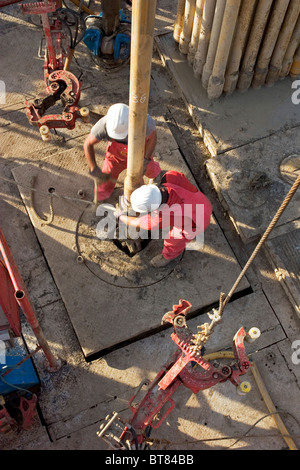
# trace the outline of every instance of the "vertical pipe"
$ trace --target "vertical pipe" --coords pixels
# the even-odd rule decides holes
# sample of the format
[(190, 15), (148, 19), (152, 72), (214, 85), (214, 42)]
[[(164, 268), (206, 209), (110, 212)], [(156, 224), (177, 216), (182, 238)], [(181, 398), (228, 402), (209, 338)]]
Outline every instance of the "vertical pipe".
[(276, 44), (270, 63), (269, 71), (266, 80), (266, 85), (271, 86), (278, 80), (283, 60), (285, 54), (292, 36), (294, 28), (298, 18), (300, 10), (300, 0), (291, 0), (279, 35)]
[(188, 55), (188, 61), (191, 66), (193, 63), (195, 54), (197, 50), (198, 44), (201, 25), (204, 6), (205, 0), (196, 0), (196, 5), (193, 25), (191, 38), (189, 46)]
[(41, 16), (42, 23), (46, 41), (47, 46), (46, 57), (47, 68), (51, 70), (51, 72), (56, 69), (57, 69), (57, 63), (56, 54), (53, 42), (50, 25), (48, 13), (42, 13)]
[(189, 50), (189, 45), (191, 38), (194, 19), (195, 10), (196, 6), (196, 0), (186, 0), (184, 16), (183, 28), (182, 31), (180, 35), (179, 44), (179, 50), (182, 54), (187, 55)]
[(219, 37), (223, 19), (223, 16), (225, 8), (226, 0), (217, 0), (216, 4), (215, 11), (212, 28), (210, 41), (209, 44), (205, 63), (203, 68), (202, 75), (202, 84), (205, 89), (207, 88), (208, 84), (213, 68), (216, 53), (218, 44)]
[(273, 9), (271, 13), (269, 22), (264, 36), (263, 43), (261, 47), (255, 68), (255, 70), (252, 82), (252, 88), (260, 88), (265, 82), (270, 62), (283, 21), (289, 4), (289, 0), (277, 0)]
[(48, 362), (46, 365), (47, 370), (50, 372), (56, 372), (61, 368), (62, 364), (61, 360), (54, 357), (47, 341), (36, 317), (34, 313), (33, 308), (27, 294), (24, 290), (16, 290), (15, 294), (15, 298), (23, 312), (31, 327), (38, 341), (39, 345), (43, 351)]
[(106, 36), (112, 35), (117, 29), (119, 25), (120, 4), (121, 0), (101, 0), (101, 6), (103, 25), (103, 29)]
[(222, 94), (225, 81), (225, 73), (230, 50), (240, 7), (241, 0), (227, 0), (223, 20), (217, 49), (212, 74), (210, 77), (207, 90), (209, 99), (216, 99)]
[(21, 1), (19, 0), (2, 0), (0, 6), (0, 8), (13, 4), (18, 3)]
[(247, 90), (251, 84), (254, 72), (254, 68), (257, 56), (263, 35), (269, 15), (273, 0), (260, 0), (256, 10), (254, 19), (246, 49), (243, 59), (239, 78), (237, 84), (237, 89), (241, 91)]
[(129, 106), (128, 152), (127, 163), (127, 172), (124, 187), (124, 200), (125, 204), (130, 205), (130, 197), (133, 191), (141, 185), (143, 174), (144, 155), (145, 145), (147, 115), (149, 98), (152, 60), (154, 30), (156, 6), (156, 0), (134, 0), (132, 10), (131, 52), (130, 73)]
[(194, 74), (196, 78), (200, 78), (202, 74), (203, 67), (205, 63), (210, 36), (213, 20), (215, 9), (216, 0), (206, 0), (204, 6), (203, 14), (202, 19), (200, 30), (199, 40), (197, 50), (195, 54), (193, 68)]
[(289, 75), (293, 78), (297, 78), (297, 77), (300, 73), (300, 46), (299, 46), (295, 54), (294, 58), (290, 71)]
[(23, 280), (20, 275), (2, 231), (0, 230), (0, 252), (15, 290), (15, 298), (19, 305), (22, 309), (25, 317), (30, 325), (37, 339), (39, 344), (42, 348), (48, 363), (48, 369), (53, 372), (59, 370), (62, 364), (60, 360), (54, 356), (47, 342), (41, 329), (33, 308), (30, 302), (28, 294)]
[(183, 25), (184, 17), (185, 4), (186, 0), (178, 0), (177, 9), (177, 14), (174, 26), (173, 39), (174, 37), (175, 42), (179, 43), (180, 35), (181, 34)]
[(300, 16), (299, 14), (297, 22), (295, 27), (289, 44), (287, 50), (283, 59), (282, 67), (280, 73), (280, 78), (283, 78), (287, 76), (290, 70), (293, 60), (293, 58), (296, 52), (298, 46), (300, 42)]
[(229, 57), (226, 71), (225, 76), (225, 82), (223, 91), (228, 94), (232, 94), (236, 87), (239, 75), (239, 69), (243, 54), (246, 46), (246, 42), (249, 34), (256, 4), (257, 4), (257, 0), (249, 0), (242, 2), (237, 23), (236, 30), (231, 49)]

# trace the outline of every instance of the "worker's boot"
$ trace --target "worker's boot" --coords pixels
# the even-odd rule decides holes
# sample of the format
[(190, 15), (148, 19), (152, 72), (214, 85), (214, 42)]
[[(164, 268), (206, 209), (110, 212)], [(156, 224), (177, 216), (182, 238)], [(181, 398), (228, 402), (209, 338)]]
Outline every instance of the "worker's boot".
[(173, 261), (172, 259), (168, 259), (164, 258), (162, 254), (158, 254), (160, 255), (157, 255), (153, 258), (151, 259), (150, 263), (153, 267), (158, 268), (167, 266), (171, 261)]

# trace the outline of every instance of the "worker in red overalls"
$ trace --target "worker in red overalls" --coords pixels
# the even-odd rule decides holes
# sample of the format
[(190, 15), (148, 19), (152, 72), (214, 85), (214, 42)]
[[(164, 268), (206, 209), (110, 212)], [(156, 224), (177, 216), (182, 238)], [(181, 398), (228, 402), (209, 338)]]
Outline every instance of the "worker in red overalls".
[(116, 212), (116, 217), (122, 222), (129, 226), (148, 231), (159, 230), (168, 226), (168, 233), (164, 240), (164, 246), (161, 254), (154, 257), (150, 263), (155, 267), (164, 267), (172, 260), (181, 255), (187, 244), (208, 227), (212, 212), (212, 207), (210, 202), (203, 193), (190, 183), (183, 173), (174, 171), (170, 171), (165, 173), (159, 186), (152, 184), (142, 186), (133, 192), (131, 196), (131, 208), (140, 216), (130, 216)]
[[(90, 175), (98, 181), (97, 191), (98, 201), (102, 201), (110, 196), (114, 189), (117, 180), (120, 173), (127, 168), (128, 134), (129, 106), (121, 103), (118, 103), (111, 106), (108, 111), (106, 116), (100, 119), (92, 128), (90, 133), (86, 139), (84, 145), (84, 151), (88, 163)], [(150, 179), (154, 179), (160, 174), (161, 170), (159, 164), (153, 160), (153, 154), (157, 140), (156, 128), (154, 120), (148, 115), (147, 118), (147, 124), (145, 148), (145, 156), (144, 175)], [(104, 139), (108, 141), (104, 164), (101, 171), (96, 162), (94, 146)], [(108, 175), (107, 179), (104, 175)]]

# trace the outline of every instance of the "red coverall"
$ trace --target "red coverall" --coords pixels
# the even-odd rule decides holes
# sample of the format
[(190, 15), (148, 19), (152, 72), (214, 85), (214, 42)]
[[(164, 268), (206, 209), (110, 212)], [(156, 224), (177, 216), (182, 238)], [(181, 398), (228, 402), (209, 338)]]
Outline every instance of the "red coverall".
[[(184, 250), (187, 244), (199, 233), (205, 230), (209, 225), (212, 212), (212, 207), (210, 202), (203, 193), (202, 193), (193, 185), (188, 180), (184, 174), (174, 171), (169, 171), (163, 177), (161, 186), (166, 188), (168, 192), (168, 199), (165, 205), (147, 215), (139, 217), (140, 227), (145, 230), (163, 229), (165, 221), (170, 222), (168, 225), (170, 229), (168, 235), (164, 240), (164, 247), (162, 253), (163, 257), (167, 259), (173, 259), (178, 257)], [(197, 205), (201, 205), (203, 217), (197, 220)], [(178, 215), (170, 213), (170, 209), (173, 206), (179, 208)], [(164, 217), (167, 211), (171, 217)]]
[[(127, 161), (128, 145), (113, 140), (108, 143), (104, 163), (102, 168), (102, 172), (111, 175), (114, 180), (117, 180), (121, 172), (127, 168)], [(111, 195), (114, 189), (116, 183), (113, 181), (109, 181), (98, 185), (98, 201), (106, 199)], [(145, 176), (150, 179), (154, 179), (160, 174), (161, 170), (160, 165), (154, 161), (152, 155), (146, 170)]]

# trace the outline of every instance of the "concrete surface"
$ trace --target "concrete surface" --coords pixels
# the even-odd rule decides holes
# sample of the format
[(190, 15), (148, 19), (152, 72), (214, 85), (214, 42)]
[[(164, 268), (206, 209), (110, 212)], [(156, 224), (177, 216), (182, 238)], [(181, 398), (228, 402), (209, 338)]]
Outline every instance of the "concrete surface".
[[(209, 160), (206, 165), (212, 181), (219, 194), (225, 209), (227, 209), (235, 223), (237, 231), (245, 242), (256, 239), (263, 234), (292, 186), (285, 180), (280, 171), (281, 162), (288, 156), (297, 153), (300, 144), (299, 137), (299, 127), (284, 132), (282, 131), (273, 135), (224, 153), (217, 158)], [(278, 226), (299, 219), (300, 213), (300, 193), (297, 192), (278, 222)]]
[[(177, 44), (173, 39), (171, 32), (158, 37), (156, 41), (159, 52), (164, 63), (176, 80), (181, 91), (182, 96), (193, 119), (211, 155), (215, 156), (219, 154), (276, 133), (281, 130), (297, 126), (300, 122), (300, 115), (297, 106), (292, 103), (292, 78), (277, 82), (273, 87), (263, 87), (259, 89), (249, 89), (245, 94), (237, 91), (229, 96), (222, 96), (219, 100), (212, 101), (208, 99), (207, 94), (200, 81), (193, 75), (193, 69), (188, 63), (185, 56), (180, 53)], [(263, 93), (263, 101), (261, 98)]]
[[(1, 108), (0, 203), (1, 225), (34, 304), (41, 326), (54, 353), (66, 362), (58, 373), (48, 373), (44, 366), (44, 355), (39, 351), (33, 358), (41, 383), (38, 399), (38, 414), (32, 429), (6, 437), (0, 436), (0, 448), (4, 450), (103, 450), (108, 447), (95, 435), (106, 415), (115, 410), (130, 418), (128, 401), (144, 377), (152, 381), (176, 347), (170, 338), (171, 330), (155, 331), (149, 317), (149, 293), (154, 291), (153, 287), (143, 288), (137, 304), (132, 303), (135, 315), (126, 326), (126, 332), (133, 329), (137, 320), (144, 322), (145, 338), (131, 338), (113, 351), (109, 351), (100, 358), (87, 362), (80, 334), (85, 335), (91, 325), (104, 324), (117, 338), (127, 318), (120, 310), (112, 323), (108, 311), (98, 311), (94, 319), (90, 316), (95, 311), (93, 285), (81, 300), (82, 311), (89, 311), (89, 317), (82, 313), (79, 324), (74, 321), (74, 312), (64, 296), (68, 286), (74, 288), (74, 271), (84, 267), (74, 262), (74, 221), (78, 206), (54, 202), (56, 219), (54, 227), (38, 225), (28, 201), (28, 189), (17, 187), (16, 182), (27, 183), (33, 170), (38, 169), (42, 188), (60, 186), (61, 193), (73, 195), (84, 186), (90, 199), (93, 186), (84, 172), (83, 141), (91, 126), (79, 123), (74, 131), (58, 131), (50, 143), (42, 143), (36, 130), (30, 127), (25, 118), (25, 108), (22, 104), (24, 83), (30, 83), (25, 93), (35, 93), (42, 78), (42, 60), (39, 73), (34, 66), (38, 42), (34, 43), (28, 32), (34, 29), (14, 5), (0, 12), (2, 44), (9, 38), (11, 55), (21, 47), (33, 53), (20, 54), (18, 62), (8, 61), (10, 75), (23, 77), (22, 87), (15, 84), (9, 91), (9, 101)], [(166, 282), (163, 301), (158, 295), (151, 296), (151, 309), (157, 314), (156, 324), (165, 311), (186, 294), (195, 298), (193, 304), (208, 307), (209, 302), (216, 300), (222, 287), (226, 291), (256, 246), (252, 239), (245, 241), (236, 230), (238, 220), (227, 217), (234, 204), (224, 210), (221, 194), (210, 179), (205, 164), (210, 158), (206, 139), (202, 139), (186, 108), (186, 102), (181, 98), (176, 76), (170, 76), (158, 56), (154, 53), (149, 111), (155, 117), (161, 136), (157, 151), (162, 165), (180, 165), (211, 199), (214, 208), (213, 233), (213, 246), (217, 246), (218, 256), (207, 256), (208, 264), (204, 267), (198, 253), (186, 252), (182, 264), (188, 255), (193, 263), (194, 280), (184, 266), (172, 284), (162, 280), (157, 285)], [(300, 370), (294, 354), (293, 342), (299, 339), (299, 320), (292, 303), (279, 282), (265, 254), (261, 250), (239, 288), (241, 296), (226, 306), (221, 323), (216, 329), (207, 345), (207, 352), (230, 348), (233, 335), (240, 326), (261, 328), (262, 336), (247, 348), (258, 367), (274, 403), (290, 433), (299, 436), (299, 392)], [(242, 398), (228, 381), (195, 395), (185, 388), (178, 389), (174, 396), (175, 408), (160, 428), (152, 432), (152, 449), (156, 450), (287, 449), (287, 445), (274, 423), (250, 373), (246, 375), (252, 386), (251, 392)], [(104, 115), (111, 102), (126, 100), (128, 93), (128, 67), (115, 74), (96, 68), (84, 47), (80, 45), (73, 67), (74, 73), (83, 72), (82, 105), (90, 105), (93, 121)], [(176, 5), (169, 0), (158, 0), (158, 16), (156, 26), (156, 42), (159, 46), (164, 31), (168, 33), (176, 14)], [(290, 116), (284, 114), (273, 132), (282, 131), (287, 127), (294, 126), (289, 132), (294, 152), (299, 153), (297, 134), (298, 121), (291, 123)], [(27, 323), (22, 319), (24, 339), (29, 350), (35, 349), (36, 339)], [(198, 311), (188, 324), (193, 331), (208, 318), (204, 311)], [(73, 161), (78, 175), (78, 187), (72, 174), (73, 188), (63, 183)], [(242, 168), (244, 146), (250, 145), (250, 140), (241, 142), (235, 152), (238, 168)], [(49, 213), (49, 205), (45, 198), (37, 198), (37, 210), (40, 215)], [(107, 296), (107, 283), (98, 283), (100, 300)], [(68, 255), (60, 269), (55, 265), (61, 252)], [(270, 92), (263, 89), (257, 94), (260, 104)], [(126, 289), (122, 288), (119, 303), (123, 307)], [(286, 221), (295, 221), (300, 217), (296, 213)], [(6, 49), (1, 47), (1, 57), (6, 57)], [(20, 35), (11, 36), (12, 29)], [(299, 437), (295, 437), (298, 448), (300, 444)], [(230, 256), (234, 262), (227, 264)]]
[[(201, 251), (189, 250), (165, 268), (153, 268), (149, 261), (162, 250), (162, 240), (152, 240), (144, 250), (131, 257), (124, 253), (109, 240), (99, 240), (96, 230), (101, 218), (96, 216), (96, 207), (80, 202), (74, 203), (69, 200), (54, 198), (53, 203), (54, 221), (47, 226), (36, 214), (49, 216), (49, 188), (53, 188), (58, 195), (76, 198), (79, 190), (83, 191), (89, 201), (93, 201), (93, 182), (87, 175), (88, 169), (82, 152), (71, 149), (52, 156), (41, 163), (26, 164), (11, 170), (20, 188), (20, 192), (48, 264), (66, 307), (86, 358), (100, 354), (126, 341), (141, 337), (160, 328), (162, 314), (167, 313), (177, 297), (176, 303), (182, 298), (187, 298), (193, 304), (193, 312), (199, 312), (218, 304), (220, 291), (228, 292), (241, 270), (222, 232), (214, 219), (204, 235), (204, 245)], [(168, 128), (159, 126), (157, 150), (161, 156), (160, 162), (163, 172), (172, 167), (192, 178), (176, 147), (176, 142)], [(115, 205), (123, 192), (122, 177), (115, 192), (105, 203)], [(29, 189), (33, 175), (37, 177), (35, 188), (37, 192), (32, 202)], [(248, 281), (244, 278), (239, 287), (237, 293), (249, 287)], [(172, 150), (165, 154), (160, 142), (167, 142)], [(106, 147), (102, 144), (102, 156), (98, 163), (102, 163)], [(100, 312), (106, 312), (108, 317), (104, 323)], [(84, 263), (78, 263), (78, 256), (83, 258)], [(118, 324), (118, 330), (113, 326)]]
[(299, 254), (300, 246), (300, 240), (299, 219), (297, 220), (286, 224), (282, 227), (279, 226), (266, 243), (266, 249), (277, 277), (283, 286), (298, 316), (300, 316), (300, 269), (299, 264), (300, 258)]

